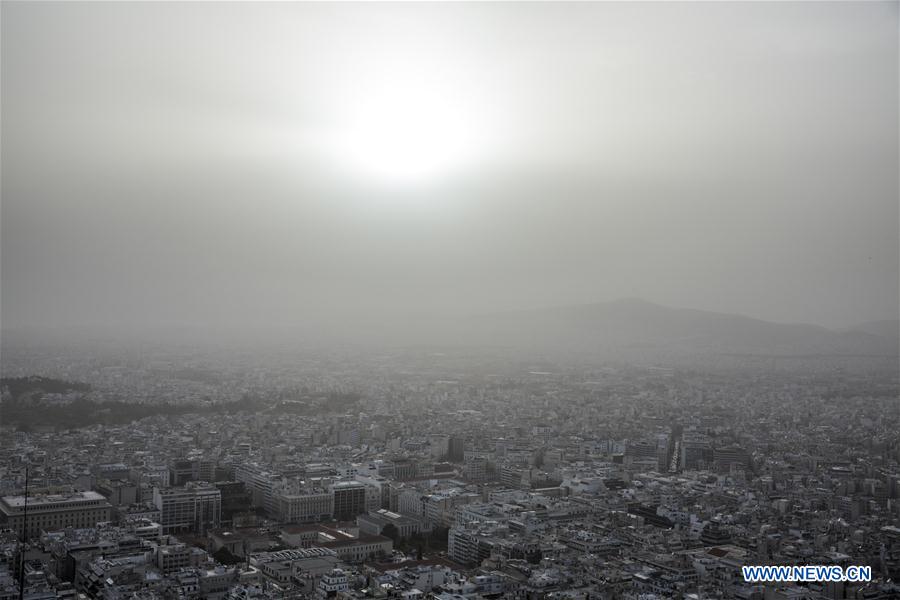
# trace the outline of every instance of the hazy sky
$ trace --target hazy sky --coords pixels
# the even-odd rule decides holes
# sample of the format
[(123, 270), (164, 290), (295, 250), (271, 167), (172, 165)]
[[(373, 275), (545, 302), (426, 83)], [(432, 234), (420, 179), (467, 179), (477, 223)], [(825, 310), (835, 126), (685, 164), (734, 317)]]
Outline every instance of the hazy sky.
[(22, 3), (2, 2), (2, 325), (274, 324), (302, 322), (311, 316), (400, 312), (455, 314), (641, 297), (659, 303), (840, 327), (863, 321), (898, 317), (898, 196), (898, 2), (512, 4)]

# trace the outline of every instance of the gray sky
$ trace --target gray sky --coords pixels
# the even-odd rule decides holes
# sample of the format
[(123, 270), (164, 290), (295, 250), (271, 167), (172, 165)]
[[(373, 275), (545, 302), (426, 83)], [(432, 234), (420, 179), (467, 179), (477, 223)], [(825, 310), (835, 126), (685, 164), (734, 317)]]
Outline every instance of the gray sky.
[(271, 324), (300, 322), (314, 315), (481, 312), (639, 297), (665, 304), (839, 327), (898, 314), (898, 2), (498, 4), (2, 3), (2, 325)]

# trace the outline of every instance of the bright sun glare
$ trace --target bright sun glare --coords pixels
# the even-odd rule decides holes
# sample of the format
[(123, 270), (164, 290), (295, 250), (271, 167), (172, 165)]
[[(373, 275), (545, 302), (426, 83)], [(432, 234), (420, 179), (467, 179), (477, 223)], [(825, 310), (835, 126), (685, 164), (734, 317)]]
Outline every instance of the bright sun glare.
[(478, 127), (464, 105), (451, 96), (426, 85), (417, 88), (415, 82), (407, 81), (400, 85), (384, 85), (380, 90), (360, 97), (350, 104), (346, 124), (338, 138), (337, 154), (348, 169), (365, 177), (394, 185), (422, 184), (441, 178), (474, 161), (479, 150)]

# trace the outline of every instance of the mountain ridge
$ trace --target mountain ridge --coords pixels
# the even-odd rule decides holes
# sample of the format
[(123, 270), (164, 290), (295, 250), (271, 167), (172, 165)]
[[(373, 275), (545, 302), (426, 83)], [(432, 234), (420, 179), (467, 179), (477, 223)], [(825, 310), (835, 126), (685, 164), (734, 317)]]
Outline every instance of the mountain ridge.
[[(216, 327), (207, 331), (200, 325), (175, 331), (137, 328), (132, 332), (87, 330), (79, 336), (65, 336), (69, 343), (76, 339), (95, 340), (122, 337), (125, 342), (143, 343), (149, 339), (160, 343), (261, 344), (362, 345), (368, 347), (487, 347), (538, 354), (621, 360), (679, 357), (703, 358), (718, 355), (789, 356), (848, 356), (897, 358), (900, 353), (900, 326), (891, 321), (866, 322), (858, 327), (839, 330), (808, 323), (777, 323), (749, 316), (687, 308), (673, 308), (638, 298), (624, 298), (611, 301), (453, 316), (439, 316), (399, 312), (380, 319), (357, 314), (321, 318), (310, 316), (306, 320), (258, 329), (249, 324), (235, 329)], [(4, 328), (4, 345), (36, 338), (25, 330), (12, 337)], [(48, 344), (59, 337), (47, 336)]]
[(612, 301), (492, 313), (469, 317), (466, 323), (477, 330), (464, 332), (482, 338), (492, 338), (501, 345), (567, 347), (572, 350), (609, 350), (640, 347), (699, 354), (710, 353), (793, 355), (852, 355), (893, 356), (898, 354), (898, 338), (860, 330), (835, 330), (809, 323), (777, 323), (748, 316), (686, 308), (673, 308), (638, 298), (624, 298)]

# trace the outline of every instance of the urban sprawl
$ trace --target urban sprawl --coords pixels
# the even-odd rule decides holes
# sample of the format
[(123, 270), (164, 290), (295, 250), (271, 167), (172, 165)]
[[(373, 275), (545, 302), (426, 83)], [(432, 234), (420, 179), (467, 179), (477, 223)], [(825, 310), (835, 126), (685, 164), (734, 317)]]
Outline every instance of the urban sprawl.
[[(186, 354), (175, 361), (150, 354), (53, 360), (22, 352), (5, 360), (0, 445), (0, 600), (73, 598), (122, 599), (380, 598), (457, 600), (486, 598), (659, 599), (737, 598), (746, 600), (881, 599), (900, 597), (900, 419), (896, 370), (760, 359), (719, 367), (573, 366), (422, 349), (411, 353), (310, 356), (278, 365), (250, 357), (230, 359), (227, 367)], [(744, 565), (808, 565), (871, 566), (872, 582), (747, 583), (740, 574)], [(101, 407), (75, 428), (51, 420), (73, 406)], [(102, 408), (114, 402), (154, 409), (134, 421)]]

